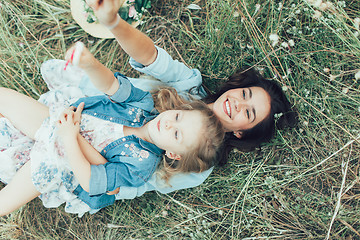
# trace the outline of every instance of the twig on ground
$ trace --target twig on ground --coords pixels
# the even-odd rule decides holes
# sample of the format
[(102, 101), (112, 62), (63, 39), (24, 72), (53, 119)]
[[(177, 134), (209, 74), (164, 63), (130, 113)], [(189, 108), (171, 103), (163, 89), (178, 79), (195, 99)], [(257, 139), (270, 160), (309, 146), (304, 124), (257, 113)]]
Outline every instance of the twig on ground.
[[(341, 185), (340, 189), (338, 193), (338, 198), (337, 203), (335, 207), (334, 213), (330, 222), (327, 234), (326, 239), (327, 240), (330, 238), (331, 229), (337, 215), (339, 211), (341, 204), (341, 199), (344, 187), (345, 187), (347, 173), (348, 169), (348, 165), (350, 160), (350, 156), (351, 154), (349, 154), (349, 156), (346, 162), (343, 161), (341, 165), (343, 167), (341, 168), (343, 176)], [(350, 152), (351, 153), (351, 149)]]

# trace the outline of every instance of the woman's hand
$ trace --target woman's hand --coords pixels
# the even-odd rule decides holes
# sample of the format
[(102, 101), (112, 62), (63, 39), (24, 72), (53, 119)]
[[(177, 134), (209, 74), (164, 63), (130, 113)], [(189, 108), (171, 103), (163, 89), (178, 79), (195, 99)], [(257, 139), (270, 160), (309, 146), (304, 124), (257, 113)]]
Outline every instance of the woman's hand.
[(117, 14), (120, 7), (123, 1), (117, 0), (86, 0), (87, 4), (93, 9), (95, 15), (101, 24), (105, 25), (106, 26), (113, 26), (117, 20)]
[(80, 103), (76, 110), (73, 106), (65, 110), (60, 117), (60, 118), (57, 123), (58, 131), (58, 133), (61, 138), (64, 142), (65, 143), (70, 141), (67, 140), (72, 140), (77, 139), (77, 136), (80, 130), (81, 113), (83, 109), (84, 105), (84, 103)]

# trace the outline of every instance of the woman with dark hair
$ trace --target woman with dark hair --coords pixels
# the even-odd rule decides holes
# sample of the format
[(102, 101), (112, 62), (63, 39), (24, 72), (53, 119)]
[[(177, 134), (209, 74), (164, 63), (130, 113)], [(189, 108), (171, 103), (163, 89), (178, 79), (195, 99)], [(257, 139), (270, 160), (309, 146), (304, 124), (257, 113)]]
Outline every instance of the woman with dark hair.
[[(100, 23), (112, 33), (123, 50), (131, 57), (130, 64), (136, 70), (152, 77), (152, 79), (143, 77), (137, 78), (129, 78), (133, 85), (146, 91), (152, 90), (162, 86), (169, 86), (175, 88), (181, 96), (190, 99), (202, 99), (220, 120), (227, 132), (225, 141), (218, 155), (218, 165), (226, 164), (228, 154), (233, 147), (243, 151), (252, 150), (272, 138), (275, 132), (276, 126), (281, 128), (294, 126), (296, 122), (296, 113), (292, 110), (291, 105), (282, 91), (281, 87), (273, 81), (268, 81), (253, 69), (241, 70), (234, 73), (224, 85), (214, 94), (209, 95), (203, 90), (201, 73), (196, 69), (191, 69), (171, 57), (164, 49), (154, 45), (153, 41), (143, 33), (129, 25), (119, 17), (117, 11), (120, 7), (117, 0), (87, 0), (87, 4), (92, 8)], [(201, 173), (178, 174), (174, 175), (169, 179), (168, 184), (161, 180), (158, 174), (154, 174), (146, 184), (137, 188), (123, 187), (114, 192), (116, 199), (131, 199), (141, 195), (148, 191), (156, 190), (162, 193), (168, 193), (176, 190), (194, 187), (200, 185), (209, 175), (213, 168)], [(94, 95), (98, 93), (90, 88), (85, 76), (74, 68), (64, 71), (59, 66), (63, 65), (56, 62), (48, 62), (46, 68), (59, 68), (59, 74), (67, 74), (73, 76), (74, 80), (73, 85), (82, 90), (85, 95)], [(42, 73), (50, 88), (63, 83), (55, 83), (53, 79), (47, 79), (46, 73)]]
[[(252, 151), (262, 143), (267, 142), (275, 135), (275, 129), (283, 129), (287, 127), (294, 127), (297, 122), (297, 115), (281, 88), (275, 81), (267, 80), (253, 68), (245, 68), (239, 70), (230, 76), (228, 80), (213, 94), (211, 94), (202, 99), (206, 103), (211, 106), (216, 115), (221, 119), (224, 126), (230, 128), (226, 135), (224, 143), (218, 157), (218, 165), (224, 165), (227, 161), (228, 153), (234, 148), (244, 151)], [(245, 126), (239, 126), (239, 121), (225, 122), (226, 116), (221, 116), (221, 109), (216, 109), (216, 105), (225, 104), (225, 108), (224, 113), (227, 114), (226, 102), (236, 101), (230, 98), (232, 97), (241, 99), (236, 107), (246, 102), (247, 98), (254, 98), (253, 93), (257, 90), (261, 92), (270, 99), (270, 106), (269, 113), (260, 121), (256, 125), (252, 126), (248, 122)], [(248, 109), (244, 110), (251, 122), (256, 112), (252, 112)]]

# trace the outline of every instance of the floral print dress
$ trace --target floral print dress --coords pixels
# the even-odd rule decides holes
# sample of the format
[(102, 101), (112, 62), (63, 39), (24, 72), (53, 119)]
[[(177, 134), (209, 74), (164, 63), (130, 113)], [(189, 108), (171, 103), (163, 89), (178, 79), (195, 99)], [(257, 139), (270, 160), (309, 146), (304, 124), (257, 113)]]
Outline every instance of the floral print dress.
[[(35, 141), (29, 138), (16, 129), (6, 118), (0, 118), (0, 181), (7, 183), (12, 179), (18, 169), (28, 161), (31, 160), (31, 172), (33, 184), (41, 194), (39, 197), (42, 201), (44, 206), (50, 208), (56, 208), (65, 202), (65, 211), (71, 213), (75, 213), (81, 216), (86, 212), (91, 210), (89, 206), (83, 202), (72, 192), (79, 184), (72, 172), (56, 130), (56, 123), (61, 113), (80, 97), (84, 97), (83, 93), (76, 87), (71, 85), (76, 80), (81, 79), (82, 73), (80, 69), (68, 66), (66, 74), (63, 74), (63, 67), (59, 67), (60, 64), (64, 65), (64, 62), (51, 61), (42, 66), (42, 74), (49, 87), (50, 91), (42, 96), (39, 100), (49, 107), (50, 117), (45, 120), (35, 135)], [(80, 130), (80, 134), (99, 152), (109, 144), (115, 140), (124, 136), (122, 125), (103, 120), (89, 115), (83, 114), (81, 119)]]

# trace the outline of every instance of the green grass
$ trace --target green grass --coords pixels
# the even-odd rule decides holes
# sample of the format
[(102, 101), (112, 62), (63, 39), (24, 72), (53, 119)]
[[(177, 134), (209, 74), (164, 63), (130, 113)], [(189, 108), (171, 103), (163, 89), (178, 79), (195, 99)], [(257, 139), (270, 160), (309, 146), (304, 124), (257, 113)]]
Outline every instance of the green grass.
[[(360, 31), (355, 19), (360, 17), (360, 2), (355, 0), (343, 1), (332, 1), (332, 6), (326, 9), (315, 4), (319, 1), (283, 1), (207, 0), (193, 1), (156, 0), (145, 18), (146, 23), (140, 27), (160, 46), (166, 49), (175, 58), (184, 61), (187, 65), (200, 69), (203, 75), (205, 85), (212, 90), (238, 68), (247, 65), (253, 65), (268, 78), (276, 80), (287, 89), (286, 93), (299, 111), (299, 125), (295, 129), (277, 132), (276, 138), (254, 153), (232, 152), (227, 166), (215, 170), (205, 183), (198, 187), (165, 195), (152, 192), (133, 200), (120, 201), (94, 215), (87, 214), (81, 218), (64, 212), (63, 208), (45, 209), (38, 198), (7, 217), (0, 218), (0, 238), (7, 239), (221, 239), (354, 239), (360, 239), (360, 186), (359, 181), (360, 135), (360, 79), (355, 79), (355, 74), (360, 71)], [(119, 48), (115, 41), (96, 39), (84, 33), (72, 19), (69, 9), (69, 1), (42, 0), (6, 0), (1, 2), (0, 33), (0, 85), (12, 88), (36, 98), (47, 90), (39, 72), (40, 64), (47, 59), (62, 58), (67, 47), (81, 39), (99, 59), (110, 68), (132, 76), (137, 76), (127, 62), (128, 58)], [(190, 2), (200, 5), (202, 10), (189, 10), (185, 8)], [(279, 44), (272, 45), (270, 34), (278, 34)]]

